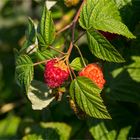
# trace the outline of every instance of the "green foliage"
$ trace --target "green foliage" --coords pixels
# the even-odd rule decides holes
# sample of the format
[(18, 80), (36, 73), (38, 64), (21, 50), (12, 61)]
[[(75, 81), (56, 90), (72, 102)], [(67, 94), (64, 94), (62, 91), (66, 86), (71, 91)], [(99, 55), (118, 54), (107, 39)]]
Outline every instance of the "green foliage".
[(49, 52), (51, 51), (47, 50), (42, 51), (38, 50), (35, 54), (39, 61), (40, 59), (40, 61), (53, 58), (53, 54)]
[(16, 74), (15, 72), (16, 79), (18, 83), (20, 86), (25, 88), (26, 89), (26, 93), (27, 92), (31, 82), (33, 80), (33, 76), (34, 72), (33, 65), (32, 61), (29, 56), (25, 55), (22, 55), (18, 57), (16, 61)]
[(88, 62), (87, 61), (86, 59), (82, 60), (82, 58), (80, 57), (75, 58), (73, 61), (72, 61), (70, 65), (72, 68), (73, 69), (77, 71), (81, 71), (82, 69), (83, 67), (84, 69), (84, 62), (82, 61)]
[(39, 140), (43, 140), (42, 136), (34, 134), (29, 134), (25, 136), (21, 139), (24, 140), (36, 140), (34, 139)]
[(32, 51), (31, 50), (37, 46), (35, 46), (36, 40), (36, 33), (35, 24), (31, 18), (29, 18), (28, 21), (28, 27), (26, 33), (26, 41), (25, 41), (23, 46), (20, 50), (19, 53), (21, 53), (21, 54), (26, 52), (30, 53), (28, 52), (32, 53)]
[(123, 58), (119, 53), (111, 44), (108, 40), (99, 33), (98, 32), (93, 30), (89, 30), (88, 32), (87, 30), (87, 36), (89, 44), (89, 47), (92, 53), (97, 57), (103, 60), (105, 60), (115, 62), (124, 62), (124, 59)]
[[(139, 103), (140, 97), (139, 92), (140, 88), (139, 85), (140, 79), (138, 72), (140, 67), (139, 58), (140, 57), (134, 57), (133, 59), (135, 60), (132, 64), (128, 65), (124, 65), (124, 67), (116, 69), (115, 70), (111, 72), (112, 78), (110, 75), (109, 83), (110, 87), (110, 91), (111, 92), (107, 93), (107, 97), (111, 98), (112, 100), (125, 101), (130, 102)], [(108, 66), (109, 68), (109, 65)]]
[(89, 29), (93, 27), (94, 28), (98, 30), (107, 31), (107, 32), (114, 33), (125, 36), (129, 38), (135, 38), (135, 37), (121, 21), (118, 10), (113, 0), (100, 0), (96, 1), (92, 0), (87, 0), (85, 5), (84, 5), (80, 15), (80, 19), (79, 21), (81, 26), (85, 29)]
[(139, 73), (140, 69), (140, 57), (138, 56), (134, 56), (132, 57), (133, 63), (125, 67), (125, 68), (128, 72), (130, 76), (134, 81), (139, 82), (140, 82), (140, 77)]
[(110, 111), (112, 118), (112, 120), (104, 120), (90, 119), (86, 122), (88, 122), (89, 130), (93, 137), (98, 140), (107, 140), (118, 139), (116, 140), (124, 139), (128, 139), (128, 135), (131, 136), (132, 126), (134, 126), (136, 122), (133, 115), (127, 110), (121, 106), (117, 104), (113, 105), (112, 103), (110, 107)]
[[(45, 3), (41, 0), (13, 0), (0, 1), (0, 91), (0, 139), (24, 139), (22, 140), (47, 139), (49, 140), (54, 139), (58, 140), (79, 139), (112, 140), (120, 140), (140, 137), (139, 133), (140, 115), (140, 73), (139, 75), (140, 67), (140, 23), (140, 2), (136, 0), (85, 0), (80, 12), (80, 17), (77, 19), (78, 9), (83, 2), (79, 0), (79, 5), (67, 8), (61, 0), (55, 1), (48, 1)], [(49, 60), (56, 57), (65, 62), (71, 72), (68, 80), (63, 83), (60, 87), (51, 90), (44, 82), (44, 75), (45, 63)], [(91, 63), (98, 63), (102, 68), (106, 83), (103, 89), (99, 89), (90, 79), (78, 76), (78, 72)], [(105, 38), (100, 30), (108, 33), (119, 34), (112, 41)], [(27, 16), (31, 16), (33, 19), (26, 20)], [(20, 86), (15, 83), (14, 75), (16, 77), (16, 81)], [(71, 98), (75, 103), (70, 104)], [(13, 53), (13, 46), (14, 47), (15, 57)], [(27, 93), (25, 97), (23, 91)], [(79, 27), (78, 20), (81, 27)], [(24, 34), (26, 29), (26, 36)], [(75, 18), (72, 16), (75, 14)], [(138, 38), (131, 40), (136, 37)]]
[(33, 80), (29, 88), (28, 93), (27, 95), (32, 104), (32, 108), (35, 110), (41, 110), (46, 107), (47, 107), (50, 103), (55, 98), (51, 96), (51, 89), (47, 89), (49, 88), (46, 86), (47, 85), (43, 83), (35, 80)]
[(17, 133), (19, 122), (20, 124), (20, 118), (16, 116), (14, 116), (11, 114), (9, 114), (6, 118), (0, 121), (0, 127), (1, 125), (0, 130), (0, 139), (7, 139), (14, 138), (15, 134)]
[[(23, 137), (23, 140), (29, 140), (40, 139), (38, 140), (43, 139), (41, 140), (45, 139), (49, 139), (64, 140), (68, 140), (70, 138), (71, 128), (70, 126), (64, 123), (54, 122), (50, 122), (46, 123), (39, 123), (41, 124), (37, 125), (38, 129), (37, 130), (36, 126), (33, 125), (31, 129), (32, 129), (32, 133), (34, 134), (30, 134), (30, 133)], [(36, 133), (39, 129), (40, 133), (38, 134)]]
[(38, 39), (40, 47), (47, 47), (52, 44), (55, 38), (55, 29), (51, 14), (51, 13), (46, 7), (45, 5), (43, 11), (42, 15), (41, 20), (38, 27)]
[(51, 123), (41, 123), (41, 126), (46, 129), (49, 128), (56, 130), (57, 134), (58, 132), (59, 138), (61, 140), (68, 140), (70, 138), (71, 128), (70, 126), (64, 123), (59, 123), (51, 122), (53, 123), (49, 122)]
[(36, 32), (34, 23), (32, 19), (31, 18), (27, 19), (29, 20), (28, 25), (28, 29), (26, 35), (27, 41), (31, 42), (31, 44), (35, 43), (36, 36)]
[(103, 100), (101, 99), (100, 94), (101, 90), (89, 79), (85, 77), (77, 77), (71, 84), (70, 90), (70, 94), (73, 100), (76, 100), (76, 102), (82, 110), (88, 114), (89, 115), (96, 118), (105, 119), (110, 119), (110, 115), (109, 115), (107, 110), (104, 104), (103, 105)]

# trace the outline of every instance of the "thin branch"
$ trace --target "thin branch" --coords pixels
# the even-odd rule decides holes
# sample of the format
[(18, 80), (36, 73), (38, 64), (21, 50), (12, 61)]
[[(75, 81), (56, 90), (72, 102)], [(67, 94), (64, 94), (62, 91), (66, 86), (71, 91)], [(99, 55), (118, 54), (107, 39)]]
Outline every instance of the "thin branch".
[(51, 46), (49, 46), (49, 48), (63, 55), (67, 54), (63, 52), (58, 50), (58, 49), (55, 48)]
[(66, 60), (66, 65), (68, 66), (68, 70), (70, 75), (71, 80), (73, 80), (72, 74), (70, 68), (69, 62), (70, 61)]
[(80, 13), (81, 10), (85, 1), (86, 0), (83, 0), (83, 1), (75, 17), (74, 18), (72, 24), (73, 22), (72, 27), (72, 40), (70, 44), (70, 46), (68, 50), (69, 55), (67, 56), (69, 57), (73, 47), (74, 37), (75, 29), (76, 23), (79, 17)]
[(86, 0), (83, 0), (83, 1), (75, 17), (73, 21), (73, 22), (77, 22), (78, 19), (82, 8)]
[(73, 69), (71, 69), (72, 72), (75, 78), (76, 78), (76, 75)]
[(82, 54), (78, 46), (76, 44), (73, 46), (75, 46), (79, 53), (83, 62), (83, 63), (86, 68), (86, 64)]
[(85, 36), (86, 31), (84, 31), (84, 32), (80, 34), (80, 36), (72, 43), (75, 44), (84, 34)]
[(49, 60), (42, 60), (44, 61), (37, 62), (32, 65), (34, 66), (45, 63)]
[(71, 23), (67, 25), (56, 33), (56, 35), (57, 35), (66, 30), (73, 26), (74, 29), (76, 24), (76, 23), (79, 17), (81, 9), (82, 9), (83, 5), (86, 0), (83, 0), (83, 1), (76, 15)]
[(56, 33), (56, 35), (57, 35), (66, 30), (70, 28), (73, 24), (72, 21), (71, 23), (67, 25)]

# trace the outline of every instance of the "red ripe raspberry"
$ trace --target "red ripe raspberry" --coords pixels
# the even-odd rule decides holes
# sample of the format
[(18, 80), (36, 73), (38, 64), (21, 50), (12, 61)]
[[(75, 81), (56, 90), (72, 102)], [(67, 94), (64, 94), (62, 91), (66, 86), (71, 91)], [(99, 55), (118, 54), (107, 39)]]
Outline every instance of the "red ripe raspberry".
[(52, 59), (47, 62), (45, 66), (45, 73), (44, 71), (45, 82), (50, 88), (54, 88), (58, 87), (63, 84), (64, 81), (68, 79), (69, 75), (69, 73), (68, 69), (66, 65), (63, 61), (58, 61), (58, 59), (56, 58), (54, 59)]
[(107, 38), (105, 39), (112, 40), (114, 39), (119, 35), (112, 33), (102, 31), (98, 31), (105, 37)]
[(79, 71), (79, 76), (84, 76), (90, 79), (95, 83), (96, 83), (99, 88), (102, 89), (105, 83), (105, 81), (103, 75), (102, 70), (100, 66), (98, 64), (94, 63), (95, 64), (88, 64), (80, 73)]

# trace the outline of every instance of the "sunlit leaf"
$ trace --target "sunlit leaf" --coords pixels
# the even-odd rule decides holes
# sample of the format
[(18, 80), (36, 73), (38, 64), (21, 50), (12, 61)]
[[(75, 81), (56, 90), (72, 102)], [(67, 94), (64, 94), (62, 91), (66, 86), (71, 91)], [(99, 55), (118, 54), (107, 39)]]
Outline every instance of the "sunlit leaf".
[(53, 129), (56, 130), (57, 134), (58, 132), (59, 138), (61, 140), (66, 140), (70, 139), (71, 129), (72, 128), (68, 125), (64, 123), (55, 122), (52, 122), (48, 123), (41, 123), (41, 126), (46, 129), (47, 128)]
[(0, 123), (0, 138), (3, 139), (8, 139), (8, 137), (16, 136), (17, 134), (18, 127), (20, 122), (20, 118), (16, 116), (11, 115), (7, 115), (9, 116), (5, 117), (5, 119), (1, 120)]
[(98, 30), (101, 30), (107, 32), (114, 33), (125, 36), (129, 38), (135, 38), (135, 37), (129, 30), (126, 25), (121, 22), (121, 18), (120, 17), (119, 12), (115, 3), (113, 0), (87, 0), (84, 5), (81, 12), (80, 16), (80, 20), (79, 21), (81, 26), (85, 29), (89, 29), (93, 27), (94, 28)]
[(95, 56), (99, 58), (107, 61), (116, 62), (121, 63), (119, 62), (124, 62), (124, 60), (122, 56), (120, 54), (111, 44), (108, 40), (99, 33), (93, 30), (89, 30), (88, 32), (87, 30), (87, 35), (89, 46), (89, 47), (91, 51)]
[(83, 67), (84, 69), (84, 62), (83, 61), (87, 62), (87, 60), (86, 59), (82, 60), (82, 58), (78, 57), (76, 57), (70, 64), (70, 65), (72, 68), (73, 69), (77, 71), (80, 71)]
[(110, 119), (110, 115), (109, 115), (105, 105), (104, 106), (103, 101), (100, 95), (101, 90), (89, 79), (85, 77), (77, 77), (72, 83), (70, 87), (70, 93), (71, 97), (75, 102), (76, 100), (77, 105), (85, 112), (89, 115), (96, 118), (109, 119)]
[(88, 122), (89, 130), (92, 135), (94, 139), (99, 140), (111, 140), (115, 139), (118, 140), (123, 139), (127, 139), (128, 136), (130, 136), (129, 134), (133, 126), (134, 128), (135, 126), (135, 121), (134, 117), (131, 113), (121, 106), (116, 104), (116, 105), (111, 104), (110, 111), (111, 117), (112, 115), (112, 120), (99, 120), (90, 118), (87, 122)]

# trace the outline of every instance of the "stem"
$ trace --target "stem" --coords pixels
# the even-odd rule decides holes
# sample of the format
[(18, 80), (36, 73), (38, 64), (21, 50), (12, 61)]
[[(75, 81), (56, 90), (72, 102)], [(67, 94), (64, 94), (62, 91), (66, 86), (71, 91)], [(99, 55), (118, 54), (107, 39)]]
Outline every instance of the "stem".
[(72, 74), (70, 68), (69, 61), (67, 59), (66, 64), (68, 66), (68, 70), (70, 74), (71, 80), (73, 80)]
[(56, 33), (56, 35), (57, 35), (71, 27), (73, 25), (72, 21), (71, 23), (67, 25)]
[(84, 34), (85, 36), (86, 31), (84, 31), (84, 32), (80, 34), (80, 36), (72, 43), (75, 44)]
[(67, 54), (67, 59), (68, 59), (71, 53), (73, 46), (73, 44), (71, 40), (69, 48), (67, 52), (68, 56)]
[[(32, 65), (34, 66), (45, 63), (50, 60), (42, 60), (44, 61), (37, 62)], [(59, 61), (63, 59), (66, 58), (66, 55), (62, 57), (57, 60)]]
[(71, 69), (72, 72), (75, 78), (76, 78), (76, 75), (73, 69)]
[(70, 46), (67, 52), (68, 52), (69, 56), (68, 54), (68, 60), (71, 53), (73, 47), (74, 37), (75, 29), (76, 23), (80, 14), (80, 12), (82, 8), (85, 1), (86, 0), (83, 0), (83, 1), (77, 13), (72, 22), (72, 40), (70, 44)]
[(66, 55), (62, 57), (57, 60), (60, 61), (64, 59), (65, 61), (66, 56)]
[(78, 46), (76, 44), (73, 46), (75, 46), (79, 53), (83, 62), (83, 63), (86, 68), (86, 64), (82, 54)]
[(42, 60), (44, 61), (37, 62), (32, 65), (34, 66), (45, 63), (49, 60)]
[(67, 54), (63, 52), (58, 50), (58, 49), (55, 48), (51, 46), (49, 46), (49, 48), (63, 55)]
[(86, 0), (83, 0), (83, 1), (75, 17), (73, 21), (76, 22), (77, 22), (79, 16), (84, 3), (85, 3)]
[(75, 29), (75, 27), (74, 23), (75, 25), (77, 21), (80, 14), (80, 12), (84, 3), (86, 0), (83, 0), (83, 1), (76, 15), (71, 23), (67, 25), (63, 28), (61, 30), (57, 31), (56, 35), (57, 35), (63, 32), (68, 29), (72, 26), (74, 26)]

